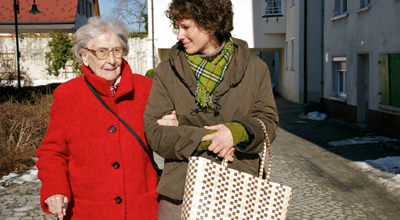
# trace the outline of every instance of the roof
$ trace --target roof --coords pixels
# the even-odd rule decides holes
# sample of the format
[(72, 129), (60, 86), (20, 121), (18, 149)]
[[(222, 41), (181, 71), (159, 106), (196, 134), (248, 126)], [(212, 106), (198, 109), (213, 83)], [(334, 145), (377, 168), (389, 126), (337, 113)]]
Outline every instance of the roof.
[[(31, 10), (33, 4), (33, 0), (19, 0), (19, 4), (20, 12), (18, 15), (18, 23), (70, 23), (74, 23), (76, 18), (77, 8), (78, 4), (78, 0), (36, 0), (36, 4), (39, 11), (44, 12), (34, 15), (27, 12)], [(15, 23), (13, 4), (13, 0), (0, 0), (0, 23)]]

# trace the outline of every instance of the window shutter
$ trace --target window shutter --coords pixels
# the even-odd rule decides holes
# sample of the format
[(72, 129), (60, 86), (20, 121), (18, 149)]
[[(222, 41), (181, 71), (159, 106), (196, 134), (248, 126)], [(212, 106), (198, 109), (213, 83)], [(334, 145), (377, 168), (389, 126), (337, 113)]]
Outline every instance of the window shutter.
[(381, 81), (381, 103), (383, 104), (390, 105), (390, 92), (389, 70), (389, 55), (381, 55), (380, 57), (380, 61)]
[(395, 53), (397, 54), (390, 54), (389, 57), (389, 68), (390, 94), (390, 105), (393, 106), (400, 107), (400, 57), (400, 53)]

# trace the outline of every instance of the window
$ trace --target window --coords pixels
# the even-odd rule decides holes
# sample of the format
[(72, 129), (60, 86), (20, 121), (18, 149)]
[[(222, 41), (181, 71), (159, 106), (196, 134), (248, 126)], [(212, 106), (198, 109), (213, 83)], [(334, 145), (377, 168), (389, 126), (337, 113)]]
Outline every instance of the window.
[(79, 0), (78, 3), (78, 13), (82, 15), (84, 15), (85, 10), (83, 9), (85, 9), (84, 6), (84, 0)]
[(370, 0), (360, 0), (360, 8), (364, 8), (370, 6)]
[(334, 87), (333, 96), (335, 96), (341, 98), (346, 99), (347, 94), (346, 83), (347, 66), (346, 57), (335, 57), (333, 58), (334, 72), (334, 81), (333, 79), (334, 84), (333, 89)]
[(293, 38), (291, 41), (291, 70), (295, 70), (295, 41)]
[(291, 6), (294, 6), (295, 4), (295, 0), (291, 0)]
[(389, 105), (391, 106), (400, 107), (400, 73), (399, 75), (400, 69), (400, 52), (395, 54), (388, 54), (380, 56), (381, 82), (381, 104)]
[(347, 0), (335, 0), (335, 8), (334, 10), (335, 16), (342, 15), (347, 13)]
[(288, 70), (288, 41), (286, 41), (285, 44), (285, 69)]
[(263, 17), (267, 17), (282, 16), (282, 7), (281, 0), (265, 0), (265, 4), (264, 15)]
[(86, 4), (86, 17), (92, 17), (92, 9), (91, 2), (87, 1)]

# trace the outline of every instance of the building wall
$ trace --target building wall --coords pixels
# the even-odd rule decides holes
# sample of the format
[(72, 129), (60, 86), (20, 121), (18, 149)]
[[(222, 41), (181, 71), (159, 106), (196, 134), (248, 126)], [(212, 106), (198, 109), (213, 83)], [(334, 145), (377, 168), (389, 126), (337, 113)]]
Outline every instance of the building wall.
[[(294, 5), (290, 5), (291, 0), (287, 0), (285, 5), (286, 25), (286, 30), (285, 43), (286, 41), (288, 46), (287, 51), (287, 61), (285, 61), (285, 56), (282, 57), (283, 64), (281, 69), (280, 84), (280, 94), (284, 97), (294, 102), (301, 103), (301, 87), (303, 80), (299, 74), (302, 57), (300, 54), (301, 36), (301, 12), (300, 1), (295, 1)], [(294, 68), (291, 68), (292, 56), (292, 48), (291, 41), (294, 40)], [(285, 63), (285, 62), (287, 62), (287, 69)], [(285, 48), (285, 46), (282, 47)]]
[[(50, 39), (42, 37), (26, 37), (22, 40), (20, 40), (19, 44), (21, 56), (20, 61), (20, 68), (21, 72), (26, 72), (29, 78), (33, 81), (34, 85), (38, 83), (42, 84), (44, 82), (54, 82), (65, 81), (77, 77), (69, 65), (65, 70), (60, 70), (60, 75), (58, 76), (49, 75), (46, 69), (47, 66), (45, 58), (45, 53), (49, 51), (48, 43)], [(151, 48), (148, 49), (148, 39), (133, 38), (128, 40), (128, 44), (130, 48), (130, 53), (125, 58), (130, 65), (133, 72), (144, 75), (148, 69), (147, 64), (148, 59), (147, 56), (148, 52)], [(7, 69), (10, 69), (16, 72), (16, 68), (15, 61), (16, 63), (15, 49), (16, 45), (15, 38), (7, 37), (0, 37), (0, 74)], [(9, 62), (9, 67), (7, 67), (5, 62), (1, 62), (1, 61), (12, 58), (13, 62)]]
[[(324, 102), (335, 103), (340, 102), (333, 95), (334, 74), (333, 69), (333, 57), (338, 56), (345, 56), (347, 59), (347, 71), (346, 82), (347, 96), (345, 100), (341, 100), (342, 103), (336, 105), (347, 105), (360, 108), (359, 96), (356, 96), (364, 89), (359, 87), (365, 85), (359, 81), (361, 74), (367, 74), (366, 85), (367, 108), (370, 110), (369, 121), (377, 123), (372, 116), (381, 114), (400, 115), (400, 108), (393, 110), (387, 110), (380, 108), (381, 93), (380, 66), (379, 62), (381, 54), (400, 53), (400, 0), (370, 0), (370, 8), (360, 9), (360, 1), (347, 1), (348, 15), (342, 18), (334, 17), (334, 0), (329, 0), (325, 2), (324, 35), (324, 51), (326, 60), (324, 63), (325, 67), (323, 93)], [(369, 64), (366, 68), (358, 64), (363, 57), (367, 59), (365, 63)], [(359, 121), (356, 114), (348, 121)]]

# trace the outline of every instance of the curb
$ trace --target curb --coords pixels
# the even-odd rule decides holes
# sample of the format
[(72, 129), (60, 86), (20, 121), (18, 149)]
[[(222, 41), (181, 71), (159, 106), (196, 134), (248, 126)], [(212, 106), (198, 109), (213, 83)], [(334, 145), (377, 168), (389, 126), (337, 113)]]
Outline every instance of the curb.
[(386, 148), (390, 149), (398, 153), (400, 153), (400, 142), (398, 141), (386, 142), (388, 141), (382, 141), (380, 142), (381, 146), (382, 146)]

